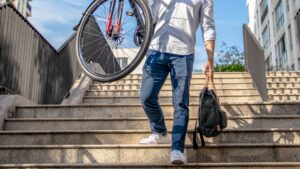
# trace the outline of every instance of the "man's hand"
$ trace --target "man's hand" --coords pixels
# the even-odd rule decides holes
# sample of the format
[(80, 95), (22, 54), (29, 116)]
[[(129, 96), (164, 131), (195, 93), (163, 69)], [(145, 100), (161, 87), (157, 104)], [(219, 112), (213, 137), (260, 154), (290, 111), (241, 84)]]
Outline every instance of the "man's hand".
[(206, 49), (208, 57), (208, 61), (204, 66), (205, 70), (204, 68), (204, 73), (206, 77), (211, 79), (212, 81), (214, 77), (214, 57), (215, 41), (213, 40), (209, 40), (205, 42)]
[(214, 71), (213, 64), (210, 64), (212, 63), (208, 61), (204, 66), (205, 70), (204, 68), (204, 73), (206, 77), (213, 80), (214, 76)]

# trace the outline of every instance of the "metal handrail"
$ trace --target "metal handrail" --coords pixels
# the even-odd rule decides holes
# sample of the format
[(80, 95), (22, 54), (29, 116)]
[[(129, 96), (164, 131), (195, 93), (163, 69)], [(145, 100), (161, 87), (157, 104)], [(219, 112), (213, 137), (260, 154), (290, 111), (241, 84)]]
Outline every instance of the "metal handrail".
[(244, 53), (245, 61), (247, 68), (261, 97), (263, 101), (268, 101), (268, 95), (267, 84), (265, 60), (264, 54), (264, 50), (263, 48), (257, 40), (254, 35), (249, 28), (248, 25), (244, 24), (243, 26), (244, 46)]
[(61, 102), (64, 96), (71, 88), (78, 75), (81, 71), (76, 58), (76, 52), (75, 47), (76, 39), (74, 33), (63, 46), (58, 51), (54, 48), (20, 12), (10, 3), (0, 6), (0, 77), (0, 85), (5, 87), (15, 92), (36, 103), (43, 104), (56, 104)]

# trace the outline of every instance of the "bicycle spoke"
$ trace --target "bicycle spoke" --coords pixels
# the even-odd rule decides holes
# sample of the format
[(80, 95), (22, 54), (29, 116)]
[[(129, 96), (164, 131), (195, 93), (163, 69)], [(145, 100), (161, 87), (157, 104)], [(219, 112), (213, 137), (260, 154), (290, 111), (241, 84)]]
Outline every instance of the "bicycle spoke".
[(101, 47), (103, 48), (97, 48), (99, 49), (95, 50), (96, 51), (91, 54), (88, 56), (93, 56), (95, 54), (99, 51), (103, 49), (104, 47), (109, 46), (107, 45), (105, 46)]
[(126, 34), (132, 31), (135, 31), (136, 28), (134, 28), (124, 33), (125, 34)]
[[(87, 24), (85, 25), (96, 31), (97, 32), (100, 30), (97, 30), (89, 25), (90, 24)], [(94, 21), (96, 25), (101, 26), (97, 24), (99, 23), (97, 22), (93, 19), (89, 19), (93, 21)], [(103, 23), (102, 23), (102, 24), (106, 25)], [(100, 23), (101, 23), (101, 22), (100, 21)], [(99, 26), (99, 28), (100, 28), (100, 27)]]
[(119, 46), (122, 46), (126, 48), (127, 49), (128, 49), (137, 54), (137, 52), (128, 47), (124, 45), (119, 44), (121, 45)]
[[(97, 61), (99, 61), (98, 64), (99, 62), (99, 66), (101, 62), (103, 57), (101, 57), (103, 53), (104, 50), (107, 49), (108, 45), (105, 45), (105, 49), (104, 47), (103, 49), (99, 55), (98, 56), (96, 60)], [(99, 58), (101, 58), (100, 61), (99, 60)]]
[[(97, 80), (101, 81), (109, 78), (108, 82), (115, 78), (119, 78), (129, 73), (136, 65), (135, 64), (142, 59), (141, 53), (145, 53), (144, 49), (149, 46), (142, 47), (139, 45), (149, 44), (148, 41), (150, 39), (149, 28), (144, 25), (150, 21), (148, 16), (150, 16), (148, 9), (144, 7), (140, 0), (133, 0), (133, 6), (129, 0), (124, 0), (124, 4), (123, 8), (120, 8), (121, 3), (117, 0), (113, 2), (113, 0), (98, 0), (92, 2), (91, 6), (83, 16), (82, 24), (79, 28), (78, 33), (80, 36), (77, 42), (79, 49), (79, 61), (84, 65), (83, 70), (89, 75)], [(110, 28), (107, 28), (109, 13), (112, 14), (111, 22), (112, 24)], [(120, 20), (121, 24), (120, 29), (116, 29), (120, 14), (122, 16)], [(111, 6), (111, 1), (116, 5), (113, 11), (110, 12)], [(123, 9), (120, 12), (119, 9)]]
[(105, 65), (104, 66), (104, 70), (106, 67), (108, 62), (109, 62), (111, 54), (113, 53), (111, 51), (110, 53), (107, 60)]
[(123, 37), (126, 39), (130, 42), (132, 43), (132, 45), (136, 46), (136, 45), (133, 40), (127, 39), (129, 38)]
[(99, 40), (103, 38), (101, 37), (98, 38), (87, 43), (82, 46), (83, 48), (90, 45)]
[(103, 35), (95, 34), (87, 32), (84, 32), (82, 33), (87, 34), (91, 36), (100, 38), (105, 37)]
[(126, 57), (130, 58), (130, 54), (129, 56), (126, 52), (125, 53), (122, 47), (121, 49), (123, 54), (123, 58), (126, 54)]
[[(88, 15), (86, 14), (82, 14), (88, 16), (90, 20), (96, 21), (94, 20), (97, 19), (98, 17), (98, 20), (105, 22), (107, 22), (107, 18), (106, 17), (93, 14)], [(96, 18), (94, 19), (90, 19), (92, 18)]]

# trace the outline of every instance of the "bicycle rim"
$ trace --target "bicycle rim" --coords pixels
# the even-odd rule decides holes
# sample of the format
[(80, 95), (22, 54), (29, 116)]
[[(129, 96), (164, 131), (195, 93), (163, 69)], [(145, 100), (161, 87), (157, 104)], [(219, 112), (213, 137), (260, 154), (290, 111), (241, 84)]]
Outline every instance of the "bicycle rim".
[[(109, 36), (106, 31), (107, 27), (107, 20), (109, 5), (112, 0), (99, 0), (93, 2), (83, 17), (77, 33), (77, 43), (76, 41), (77, 57), (80, 65), (86, 74), (95, 80), (103, 82), (109, 82), (117, 80), (127, 75), (135, 69), (142, 60), (147, 51), (150, 44), (152, 29), (152, 22), (151, 15), (148, 8), (144, 2), (140, 0), (135, 0), (136, 7), (134, 9), (140, 13), (144, 26), (143, 31), (141, 29), (136, 16), (132, 16), (129, 14), (133, 14), (133, 9), (130, 5), (129, 0), (124, 0), (124, 8), (122, 14), (123, 16), (120, 30), (120, 34), (116, 34), (119, 36)], [(135, 35), (141, 32), (143, 32), (143, 38), (140, 42), (138, 36)], [(115, 14), (112, 23), (115, 23), (117, 18), (117, 14)], [(117, 4), (121, 1), (117, 0)]]

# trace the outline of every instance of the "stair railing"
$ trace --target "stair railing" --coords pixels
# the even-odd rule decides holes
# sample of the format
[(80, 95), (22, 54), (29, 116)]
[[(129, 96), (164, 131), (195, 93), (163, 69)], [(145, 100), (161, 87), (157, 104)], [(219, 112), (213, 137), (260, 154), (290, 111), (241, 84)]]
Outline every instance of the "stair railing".
[(12, 4), (8, 3), (0, 6), (0, 85), (5, 87), (18, 94), (36, 103), (43, 104), (56, 104), (61, 103), (65, 95), (71, 88), (81, 71), (76, 59), (76, 52), (75, 47), (76, 37), (74, 33), (59, 50), (56, 50), (30, 22), (23, 16), (19, 12)]
[(267, 79), (266, 76), (266, 65), (265, 61), (264, 50), (260, 44), (257, 40), (254, 35), (246, 24), (243, 25), (244, 46), (244, 52), (245, 62), (247, 69), (250, 74), (259, 93), (263, 101), (268, 101)]

